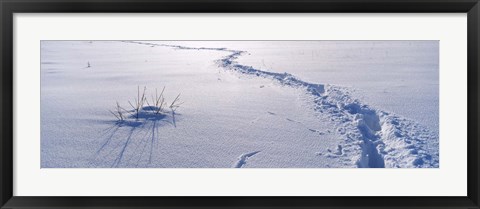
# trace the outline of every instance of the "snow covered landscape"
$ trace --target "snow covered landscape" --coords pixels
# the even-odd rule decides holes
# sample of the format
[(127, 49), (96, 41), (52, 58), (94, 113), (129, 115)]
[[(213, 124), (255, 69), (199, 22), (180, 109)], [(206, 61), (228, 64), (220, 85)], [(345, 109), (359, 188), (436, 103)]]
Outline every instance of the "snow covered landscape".
[(41, 168), (439, 168), (439, 41), (41, 41)]

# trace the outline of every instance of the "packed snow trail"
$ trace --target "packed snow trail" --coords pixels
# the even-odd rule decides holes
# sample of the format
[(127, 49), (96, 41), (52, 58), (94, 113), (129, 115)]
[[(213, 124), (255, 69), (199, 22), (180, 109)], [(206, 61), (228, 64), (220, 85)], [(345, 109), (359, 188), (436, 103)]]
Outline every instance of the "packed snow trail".
[[(304, 89), (306, 93), (312, 96), (315, 104), (315, 110), (320, 113), (328, 114), (330, 119), (337, 123), (338, 131), (345, 139), (344, 147), (357, 147), (361, 152), (361, 156), (355, 161), (358, 168), (390, 168), (439, 167), (438, 134), (432, 132), (414, 121), (409, 120), (388, 112), (372, 108), (351, 97), (348, 89), (339, 86), (309, 83), (288, 73), (280, 73), (265, 71), (249, 66), (239, 64), (236, 59), (247, 51), (234, 50), (223, 48), (191, 47), (177, 45), (161, 44), (133, 41), (123, 41), (127, 43), (141, 44), (149, 46), (161, 46), (184, 50), (212, 50), (226, 52), (230, 54), (216, 61), (219, 67), (243, 74), (265, 78), (275, 81), (281, 85), (294, 88)], [(427, 153), (427, 141), (436, 141), (437, 152)], [(327, 156), (346, 155), (340, 151), (336, 153), (327, 153)]]

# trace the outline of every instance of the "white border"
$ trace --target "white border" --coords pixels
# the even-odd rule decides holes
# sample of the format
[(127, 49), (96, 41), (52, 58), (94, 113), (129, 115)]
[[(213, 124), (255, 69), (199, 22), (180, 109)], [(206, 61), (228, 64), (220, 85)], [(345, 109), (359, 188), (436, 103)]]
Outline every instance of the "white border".
[[(16, 13), (14, 19), (14, 196), (115, 196), (238, 195), (254, 195), (329, 196), (334, 195), (357, 196), (383, 195), (414, 196), (466, 196), (467, 186), (466, 172), (467, 106), (467, 14), (34, 14)], [(217, 169), (40, 169), (40, 110), (31, 107), (39, 107), (40, 65), (40, 40), (113, 40), (331, 40), (440, 40), (440, 169), (434, 169)]]

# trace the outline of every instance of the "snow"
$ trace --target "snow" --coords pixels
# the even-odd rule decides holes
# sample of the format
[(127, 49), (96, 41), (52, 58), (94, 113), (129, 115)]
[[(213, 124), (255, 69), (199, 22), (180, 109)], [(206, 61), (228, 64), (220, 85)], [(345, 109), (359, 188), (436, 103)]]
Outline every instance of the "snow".
[[(438, 42), (432, 41), (189, 41), (41, 41), (41, 168), (133, 167), (196, 168), (325, 168), (387, 167), (392, 168), (439, 167), (438, 152)], [(151, 96), (165, 88), (164, 97), (169, 104), (180, 94), (180, 101), (184, 103), (175, 111), (167, 107), (160, 114), (155, 113)], [(137, 119), (128, 102), (134, 103), (144, 87), (149, 104), (141, 110)], [(120, 121), (110, 112), (116, 110), (116, 101), (124, 109), (125, 119)]]

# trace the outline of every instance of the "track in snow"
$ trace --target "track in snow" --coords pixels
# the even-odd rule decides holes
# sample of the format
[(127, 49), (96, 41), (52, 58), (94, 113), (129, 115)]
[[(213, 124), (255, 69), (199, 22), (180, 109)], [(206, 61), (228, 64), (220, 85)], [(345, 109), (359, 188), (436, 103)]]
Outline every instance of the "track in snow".
[(256, 152), (245, 153), (239, 156), (238, 159), (233, 166), (233, 168), (242, 168), (242, 166), (243, 166), (247, 163), (247, 159), (251, 157), (260, 152), (261, 151), (254, 151)]

